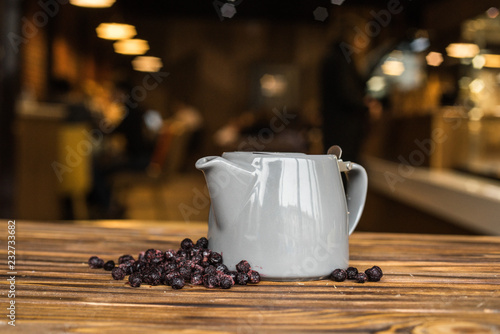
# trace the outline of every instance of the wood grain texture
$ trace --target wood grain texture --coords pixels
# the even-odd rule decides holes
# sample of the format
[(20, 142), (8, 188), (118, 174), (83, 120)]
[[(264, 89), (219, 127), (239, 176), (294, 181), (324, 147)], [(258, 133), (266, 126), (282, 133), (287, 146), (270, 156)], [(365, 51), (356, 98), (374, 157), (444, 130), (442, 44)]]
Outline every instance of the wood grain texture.
[(500, 237), (362, 233), (354, 233), (350, 241), (351, 265), (363, 269), (379, 264), (385, 274), (381, 282), (354, 283), (349, 281), (338, 283), (328, 280), (305, 282), (274, 282), (264, 281), (257, 285), (237, 286), (229, 290), (211, 289), (188, 285), (180, 291), (166, 286), (131, 288), (123, 281), (114, 281), (107, 271), (88, 269), (87, 259), (93, 255), (115, 260), (121, 255), (128, 253), (134, 255), (149, 248), (176, 248), (185, 236), (195, 239), (206, 235), (206, 224), (198, 223), (107, 221), (66, 223), (16, 222), (16, 327), (9, 326), (6, 308), (8, 300), (6, 227), (6, 220), (1, 233), (0, 268), (1, 309), (0, 332), (32, 333), (157, 332), (187, 333), (208, 332), (248, 333), (277, 332), (299, 333), (312, 332), (370, 333), (500, 333)]

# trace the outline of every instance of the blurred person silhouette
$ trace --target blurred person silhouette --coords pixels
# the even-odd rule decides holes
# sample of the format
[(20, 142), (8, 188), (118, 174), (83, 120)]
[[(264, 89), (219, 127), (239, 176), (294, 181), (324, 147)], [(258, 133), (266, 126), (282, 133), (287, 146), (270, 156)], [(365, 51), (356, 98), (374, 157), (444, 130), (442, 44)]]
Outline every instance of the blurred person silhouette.
[(113, 137), (118, 136), (123, 139), (124, 145), (115, 151), (116, 145), (108, 145), (108, 149), (101, 152), (100, 156), (93, 162), (93, 188), (88, 199), (94, 210), (95, 218), (123, 218), (125, 211), (123, 205), (113, 200), (112, 187), (112, 178), (116, 173), (130, 171), (145, 171), (150, 162), (154, 144), (154, 138), (147, 134), (147, 128), (144, 117), (145, 112), (131, 97), (133, 85), (125, 81), (120, 81), (114, 85), (112, 97), (113, 103), (119, 110), (117, 115), (112, 115), (111, 118), (117, 119), (110, 124), (106, 138), (108, 142), (113, 142)]
[(323, 143), (325, 152), (333, 145), (339, 145), (342, 149), (342, 160), (359, 162), (364, 142), (369, 132), (371, 115), (379, 118), (380, 108), (378, 102), (366, 96), (366, 82), (381, 57), (394, 42), (385, 35), (384, 31), (372, 38), (362, 34), (361, 30), (355, 27), (365, 27), (366, 20), (354, 13), (338, 13), (330, 28), (328, 40), (332, 41), (320, 66), (320, 84)]

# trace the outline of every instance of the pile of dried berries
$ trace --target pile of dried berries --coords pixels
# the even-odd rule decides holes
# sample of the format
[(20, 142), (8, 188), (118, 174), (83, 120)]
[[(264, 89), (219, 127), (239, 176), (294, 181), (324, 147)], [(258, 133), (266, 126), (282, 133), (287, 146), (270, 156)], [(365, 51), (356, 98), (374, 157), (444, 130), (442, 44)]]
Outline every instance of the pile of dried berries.
[(374, 267), (368, 269), (364, 272), (358, 272), (358, 269), (354, 267), (348, 267), (346, 270), (342, 269), (336, 269), (331, 273), (330, 278), (337, 282), (341, 282), (347, 279), (350, 280), (354, 280), (358, 283), (364, 283), (367, 281), (375, 282), (380, 280), (383, 275), (381, 268), (377, 266), (372, 266)]
[(175, 289), (182, 289), (187, 282), (193, 285), (203, 285), (208, 288), (215, 288), (230, 289), (234, 284), (245, 285), (249, 283), (260, 283), (260, 274), (256, 271), (252, 270), (250, 265), (247, 261), (243, 260), (236, 265), (236, 271), (229, 271), (226, 265), (224, 265), (222, 255), (208, 249), (208, 240), (204, 236), (194, 244), (192, 240), (187, 238), (182, 241), (177, 251), (171, 249), (164, 251), (152, 249), (140, 253), (137, 260), (130, 255), (123, 255), (118, 260), (118, 266), (112, 261), (105, 262), (96, 256), (92, 256), (88, 261), (89, 267), (93, 269), (103, 268), (111, 273), (114, 280), (122, 280), (129, 274), (128, 283), (133, 287), (138, 287), (142, 284), (156, 285), (163, 284), (168, 285)]

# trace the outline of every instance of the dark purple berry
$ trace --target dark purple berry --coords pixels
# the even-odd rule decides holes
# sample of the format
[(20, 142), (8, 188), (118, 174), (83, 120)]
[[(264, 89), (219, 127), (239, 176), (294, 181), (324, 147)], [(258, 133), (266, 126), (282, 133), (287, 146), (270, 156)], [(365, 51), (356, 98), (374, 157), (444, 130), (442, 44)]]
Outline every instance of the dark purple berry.
[(216, 266), (224, 262), (223, 261), (222, 255), (216, 252), (212, 252), (209, 257), (209, 260), (211, 264)]
[(168, 263), (164, 266), (164, 270), (167, 274), (168, 273), (175, 271), (177, 268), (177, 264), (175, 263)]
[(364, 273), (358, 273), (356, 277), (356, 282), (359, 283), (365, 283), (367, 280), (368, 279), (366, 274)]
[(202, 262), (203, 260), (203, 256), (200, 254), (195, 254), (193, 255), (192, 255), (191, 259), (194, 263), (198, 264)]
[(219, 286), (219, 280), (217, 276), (215, 275), (204, 275), (203, 278), (203, 285), (207, 288), (215, 288)]
[(180, 277), (174, 277), (172, 280), (171, 285), (173, 289), (182, 289), (184, 286), (184, 280)]
[(220, 272), (227, 273), (228, 270), (227, 266), (223, 264), (219, 264), (216, 268), (216, 270)]
[(102, 268), (104, 264), (104, 260), (103, 260), (96, 256), (93, 256), (89, 258), (88, 263), (89, 267), (93, 269), (98, 269)]
[(366, 270), (365, 271), (366, 276), (368, 277), (368, 281), (377, 282), (375, 281), (380, 281), (383, 275), (383, 273), (380, 267), (376, 266), (373, 266), (373, 267)]
[(115, 266), (115, 264), (113, 260), (109, 260), (111, 261), (107, 261), (103, 266), (104, 270), (109, 271), (111, 271)]
[(182, 249), (186, 250), (190, 250), (192, 249), (194, 245), (192, 240), (189, 238), (185, 238), (181, 243), (180, 245)]
[(231, 288), (234, 284), (234, 282), (231, 276), (229, 275), (222, 275), (219, 280), (219, 286), (223, 289), (227, 289)]
[(203, 275), (205, 271), (205, 270), (206, 269), (201, 266), (197, 264), (193, 267), (192, 271), (194, 275), (195, 274), (201, 274)]
[(204, 237), (201, 237), (201, 238), (197, 240), (196, 245), (196, 246), (201, 248), (206, 249), (208, 248), (208, 243), (209, 245), (208, 239)]
[(140, 287), (141, 283), (142, 283), (142, 279), (140, 273), (134, 273), (129, 276), (129, 282), (131, 287)]
[(135, 261), (131, 261), (129, 262), (125, 262), (119, 265), (118, 267), (124, 271), (126, 275), (130, 275), (133, 271)]
[(191, 268), (187, 266), (182, 266), (184, 267), (179, 268), (179, 273), (183, 279), (187, 282), (189, 282), (191, 279), (192, 272)]
[(125, 278), (126, 274), (124, 270), (119, 267), (116, 267), (112, 269), (111, 274), (113, 278), (113, 279), (118, 280), (122, 280)]
[(331, 273), (330, 277), (333, 281), (340, 282), (341, 282), (345, 281), (347, 277), (347, 273), (346, 270), (342, 269), (336, 269)]
[(234, 282), (235, 280), (236, 282), (236, 277), (238, 273), (237, 271), (228, 271), (227, 274), (231, 276)]
[(247, 273), (251, 270), (251, 266), (250, 265), (246, 260), (242, 260), (236, 265), (236, 269), (238, 272)]
[(183, 259), (187, 260), (189, 257), (189, 252), (181, 248), (177, 252), (177, 258), (176, 260), (178, 261)]
[(165, 260), (169, 262), (174, 261), (176, 257), (176, 251), (171, 249), (165, 251), (164, 256)]
[(207, 261), (212, 252), (210, 249), (203, 249), (202, 254), (205, 260), (206, 257)]
[(150, 285), (155, 286), (160, 284), (161, 277), (161, 273), (155, 268), (146, 268), (142, 274), (142, 280), (145, 284), (149, 284)]
[(235, 283), (239, 285), (246, 285), (248, 283), (249, 279), (249, 278), (247, 274), (248, 273), (244, 273), (238, 272), (236, 276), (236, 278)]
[(120, 264), (131, 261), (134, 261), (134, 258), (130, 255), (123, 255), (121, 256), (120, 256), (118, 260), (118, 264)]
[(136, 260), (140, 262), (145, 261), (145, 252), (140, 252), (138, 255), (138, 260)]
[[(147, 263), (142, 261), (135, 261), (131, 266), (131, 272), (129, 273), (137, 272), (141, 272), (147, 265)], [(127, 264), (131, 263), (129, 262), (130, 263), (125, 263)]]
[(209, 266), (205, 268), (204, 273), (208, 275), (215, 275), (217, 271), (216, 267), (212, 265), (209, 265)]
[(146, 262), (151, 263), (155, 263), (155, 264), (160, 262), (164, 259), (164, 255), (162, 251), (160, 250), (152, 249), (148, 249), (145, 253), (145, 258)]
[(347, 275), (347, 279), (351, 280), (355, 280), (357, 276), (358, 272), (358, 269), (354, 267), (348, 267), (346, 270)]
[(180, 274), (176, 271), (169, 273), (165, 275), (164, 281), (163, 283), (167, 285), (172, 285), (173, 279), (175, 278), (179, 278), (183, 280)]
[(247, 273), (247, 275), (249, 279), (249, 283), (251, 283), (255, 284), (259, 283), (261, 279), (260, 275), (257, 271), (251, 270)]
[(194, 285), (202, 285), (203, 283), (203, 275), (200, 273), (194, 273), (191, 277), (191, 279), (190, 283)]

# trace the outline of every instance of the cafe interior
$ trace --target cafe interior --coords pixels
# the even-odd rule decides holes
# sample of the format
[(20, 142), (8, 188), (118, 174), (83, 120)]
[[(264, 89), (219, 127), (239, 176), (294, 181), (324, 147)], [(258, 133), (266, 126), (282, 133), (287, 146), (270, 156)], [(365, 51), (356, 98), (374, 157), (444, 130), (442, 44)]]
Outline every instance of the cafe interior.
[(211, 204), (203, 173), (194, 167), (198, 158), (236, 151), (293, 152), (325, 155), (332, 144), (342, 147), (342, 159), (363, 165), (368, 174), (368, 195), (358, 231), (500, 235), (500, 7), (498, 1), (433, 0), (411, 1), (326, 0), (296, 1), (216, 0), (212, 1), (102, 0), (15, 0), (1, 2), (0, 101), (0, 218), (41, 221), (112, 219), (191, 221), (207, 221)]

